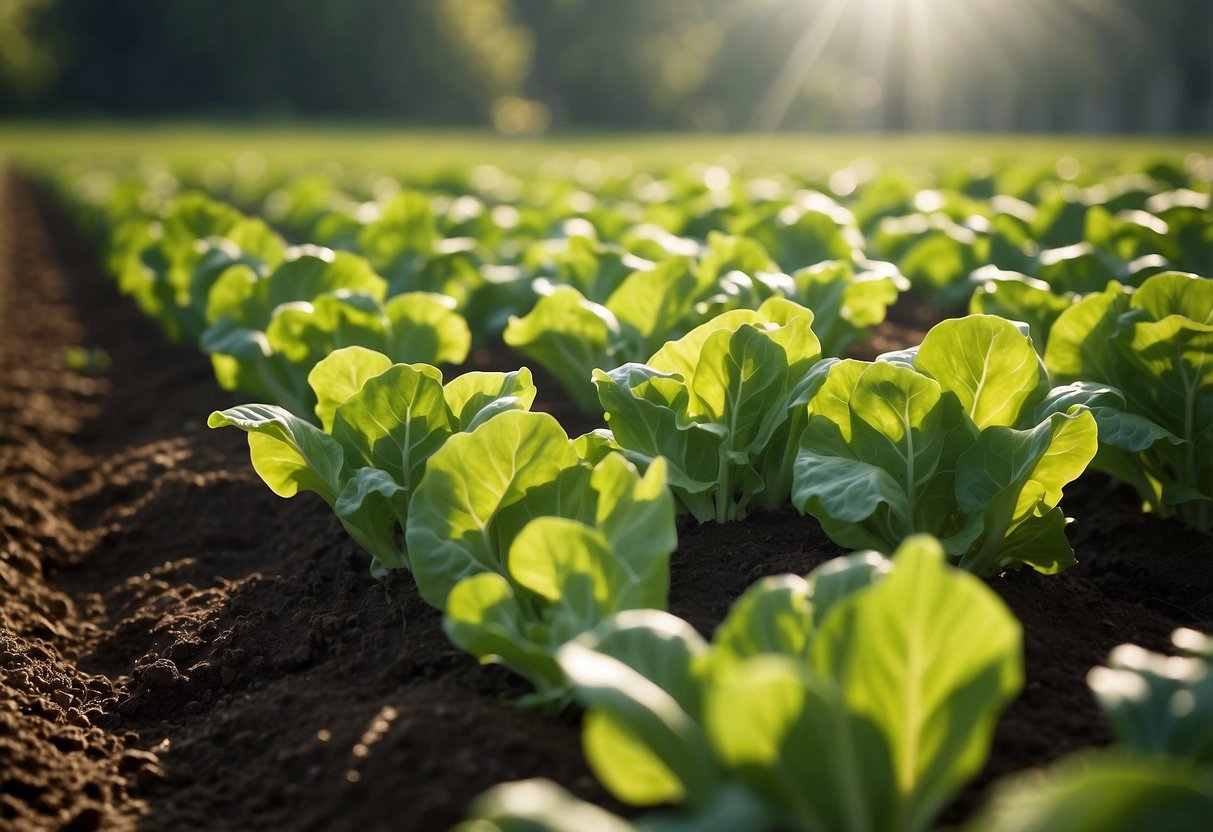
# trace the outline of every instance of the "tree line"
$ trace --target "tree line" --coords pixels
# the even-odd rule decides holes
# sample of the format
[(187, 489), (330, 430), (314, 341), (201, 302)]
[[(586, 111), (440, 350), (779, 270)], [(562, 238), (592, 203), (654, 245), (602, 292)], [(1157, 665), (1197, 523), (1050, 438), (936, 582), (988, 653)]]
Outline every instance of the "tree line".
[(0, 0), (0, 112), (11, 114), (249, 117), (370, 117), (410, 123), (493, 124), (511, 133), (556, 126), (679, 129), (1194, 131), (1213, 131), (1213, 9), (1208, 0), (736, 0), (240, 0)]

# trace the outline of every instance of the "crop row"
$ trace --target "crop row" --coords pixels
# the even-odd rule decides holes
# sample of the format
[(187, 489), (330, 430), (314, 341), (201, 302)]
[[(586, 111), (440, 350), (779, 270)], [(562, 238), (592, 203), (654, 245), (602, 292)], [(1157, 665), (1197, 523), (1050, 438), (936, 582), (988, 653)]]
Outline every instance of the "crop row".
[[(686, 803), (696, 829), (713, 819), (725, 828), (923, 829), (987, 756), (994, 720), (1022, 683), (1018, 624), (988, 589), (944, 560), (984, 576), (1023, 564), (1050, 573), (1074, 563), (1059, 502), (1063, 487), (1092, 464), (1137, 488), (1148, 508), (1209, 532), (1213, 517), (1213, 280), (1160, 269), (1203, 256), (1201, 229), (1213, 228), (1195, 190), (1142, 196), (1179, 211), (1168, 220), (1086, 206), (1083, 233), (1113, 220), (1118, 230), (1074, 256), (1116, 251), (1142, 264), (1141, 238), (1168, 250), (1119, 282), (1086, 294), (1000, 271), (971, 302), (997, 312), (1021, 302), (1027, 324), (983, 313), (941, 322), (917, 346), (868, 361), (837, 358), (907, 287), (947, 289), (915, 277), (915, 258), (901, 252), (900, 268), (868, 258), (855, 216), (825, 195), (803, 192), (741, 211), (733, 201), (699, 211), (701, 239), (618, 216), (560, 219), (561, 237), (489, 236), (497, 249), (478, 254), (485, 241), (440, 235), (457, 203), (405, 192), (355, 229), (339, 213), (320, 213), (311, 225), (362, 253), (288, 244), (266, 222), (194, 193), (172, 197), (158, 217), (114, 207), (106, 259), (122, 286), (172, 337), (193, 341), (211, 355), (220, 384), (269, 401), (213, 413), (209, 424), (246, 430), (254, 468), (276, 494), (315, 491), (373, 558), (373, 571), (407, 567), (457, 646), (486, 661), (500, 661), (533, 683), (535, 703), (587, 705), (586, 751), (599, 777), (618, 798), (634, 804)], [(812, 575), (758, 584), (739, 600), (710, 645), (664, 612), (677, 511), (720, 523), (789, 502), (815, 517), (839, 545), (897, 553), (891, 562), (872, 551), (830, 564)], [(434, 363), (456, 364), (498, 334), (552, 371), (581, 405), (605, 412), (609, 428), (571, 439), (551, 416), (528, 411), (536, 395), (529, 373), (466, 372), (446, 383)], [(1114, 776), (1212, 801), (1206, 776), (1180, 767), (1152, 781), (1128, 762)], [(1039, 246), (1060, 218), (1032, 226), (1050, 207), (1010, 208), (1038, 267), (1060, 261)], [(482, 808), (503, 828), (527, 828), (503, 791)], [(601, 242), (599, 227), (614, 222), (616, 241)], [(568, 799), (534, 784), (556, 807)], [(988, 247), (962, 256), (994, 261)], [(911, 246), (939, 239), (922, 229)], [(950, 258), (936, 243), (929, 264)], [(1065, 789), (1044, 800), (1079, 799)]]
[[(790, 177), (743, 180), (719, 168), (658, 179), (645, 175), (618, 177), (585, 186), (544, 177), (518, 181), (496, 170), (434, 180), (431, 192), (401, 191), (393, 180), (346, 177), (342, 186), (323, 176), (228, 181), (226, 189), (292, 239), (360, 253), (387, 282), (387, 296), (422, 290), (454, 297), (478, 344), (493, 340), (515, 315), (506, 340), (552, 371), (590, 413), (599, 407), (586, 381), (590, 369), (644, 360), (667, 340), (730, 308), (755, 307), (772, 294), (790, 297), (815, 310), (824, 354), (837, 355), (880, 319), (909, 281), (919, 297), (952, 306), (972, 298), (971, 309), (1027, 322), (1040, 345), (1048, 326), (1073, 295), (1102, 290), (1110, 279), (1129, 286), (1165, 269), (1212, 275), (1213, 232), (1207, 179), (1191, 171), (1155, 164), (1149, 172), (1063, 182), (1040, 168), (994, 174), (950, 171), (930, 182), (900, 172), (858, 173), (828, 185)], [(173, 210), (182, 182), (162, 171), (129, 178), (72, 180), (71, 196), (84, 206), (85, 222), (120, 253), (141, 250), (150, 215), (198, 240), (212, 235), (258, 238), (243, 247), (266, 268), (280, 263), (282, 246), (265, 239), (264, 227), (227, 230), (241, 215), (213, 206), (209, 216), (192, 202)], [(205, 309), (197, 309), (194, 324), (166, 323), (171, 335), (197, 328)], [(216, 184), (210, 173), (185, 180)], [(179, 295), (188, 290), (179, 285), (161, 290)], [(150, 300), (153, 315), (167, 302)]]

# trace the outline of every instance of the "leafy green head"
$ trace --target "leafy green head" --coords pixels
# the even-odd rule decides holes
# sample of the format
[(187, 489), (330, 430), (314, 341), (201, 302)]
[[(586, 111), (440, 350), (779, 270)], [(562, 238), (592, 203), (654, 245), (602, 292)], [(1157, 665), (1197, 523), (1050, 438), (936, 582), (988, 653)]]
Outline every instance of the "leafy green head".
[(1148, 278), (1136, 291), (1113, 283), (1106, 291), (1087, 296), (1062, 313), (1052, 327), (1044, 362), (1059, 380), (1104, 384), (1116, 388), (1135, 430), (1101, 431), (1096, 466), (1136, 488), (1147, 506), (1164, 517), (1177, 516), (1191, 527), (1207, 532), (1213, 530), (1213, 279), (1178, 273), (1164, 273)]
[(752, 814), (779, 828), (811, 830), (925, 830), (950, 797), (984, 764), (997, 716), (1022, 685), (1021, 629), (1012, 614), (984, 583), (948, 565), (939, 543), (925, 536), (909, 539), (890, 560), (865, 552), (815, 570), (810, 576), (771, 578), (753, 586), (735, 605), (709, 645), (682, 620), (654, 611), (627, 611), (561, 649), (557, 658), (589, 710), (583, 728), (587, 756), (596, 774), (618, 799), (640, 805), (682, 803), (693, 817), (707, 817), (723, 793), (740, 787)]
[(770, 298), (756, 310), (736, 310), (719, 316), (658, 350), (646, 365), (627, 364), (607, 372), (595, 370), (593, 378), (612, 433), (627, 457), (642, 466), (661, 455), (670, 462), (670, 484), (683, 507), (701, 520), (725, 521), (745, 516), (751, 505), (770, 506), (785, 502), (791, 483), (790, 448), (803, 422), (800, 415), (820, 376), (812, 372), (820, 357), (819, 343), (811, 328), (812, 312), (784, 298)]
[(347, 347), (331, 353), (308, 374), (320, 427), (276, 405), (245, 405), (210, 414), (209, 427), (234, 426), (247, 432), (253, 467), (271, 489), (280, 496), (291, 497), (300, 491), (314, 491), (334, 510), (351, 536), (374, 557), (372, 571), (409, 566), (409, 555), (399, 542), (408, 518), (410, 503), (431, 457), (452, 435), (474, 429), (502, 413), (529, 408), (536, 392), (526, 368), (513, 373), (467, 373), (443, 385), (441, 371), (429, 365), (393, 364), (387, 356), (361, 347)]
[(844, 546), (890, 551), (911, 534), (928, 533), (940, 538), (946, 551), (965, 568), (989, 575), (1008, 565), (1028, 564), (1044, 572), (1058, 571), (1074, 561), (1064, 534), (1065, 518), (1058, 506), (1063, 486), (1080, 475), (1095, 453), (1097, 428), (1084, 397), (1052, 395), (1048, 374), (1027, 337), (1014, 324), (995, 316), (979, 315), (942, 322), (929, 332), (920, 347), (867, 362), (848, 360), (835, 363), (808, 405), (808, 423), (799, 440), (792, 502), (818, 519), (832, 539)]

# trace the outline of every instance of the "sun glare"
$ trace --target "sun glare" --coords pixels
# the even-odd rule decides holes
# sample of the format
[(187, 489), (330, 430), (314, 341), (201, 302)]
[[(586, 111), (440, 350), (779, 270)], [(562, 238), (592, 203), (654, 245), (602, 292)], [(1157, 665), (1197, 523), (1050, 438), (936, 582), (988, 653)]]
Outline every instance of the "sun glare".
[(1115, 57), (1099, 51), (1091, 34), (1095, 26), (1116, 32), (1127, 44), (1141, 37), (1142, 25), (1129, 12), (1095, 0), (863, 0), (786, 0), (803, 8), (804, 30), (779, 74), (755, 109), (751, 127), (764, 131), (778, 130), (799, 91), (827, 55), (843, 53), (851, 78), (848, 104), (860, 114), (856, 127), (864, 128), (863, 113), (876, 126), (883, 108), (900, 107), (906, 124), (921, 131), (949, 127), (940, 121), (941, 102), (968, 95), (996, 121), (999, 107), (1013, 109), (1032, 81), (1024, 66), (1043, 72), (1052, 65), (1054, 78), (1063, 72), (1081, 80), (1108, 74)]

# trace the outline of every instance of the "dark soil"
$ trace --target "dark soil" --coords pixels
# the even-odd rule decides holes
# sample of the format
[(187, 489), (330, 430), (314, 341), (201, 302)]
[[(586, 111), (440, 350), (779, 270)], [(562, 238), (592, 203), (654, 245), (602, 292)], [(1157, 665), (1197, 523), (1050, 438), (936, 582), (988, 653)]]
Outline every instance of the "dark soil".
[[(608, 801), (582, 761), (576, 713), (554, 717), (512, 707), (527, 687), (498, 667), (481, 666), (448, 645), (437, 614), (422, 602), (405, 575), (375, 583), (360, 552), (317, 498), (277, 499), (253, 474), (240, 433), (204, 429), (205, 415), (236, 400), (215, 387), (206, 361), (191, 350), (172, 346), (99, 273), (92, 253), (55, 209), (21, 179), (10, 177), (0, 234), (0, 829), (298, 829), (441, 830), (459, 818), (469, 798), (499, 781), (546, 775), (592, 801)], [(1058, 577), (1016, 572), (992, 582), (1026, 627), (1027, 685), (1001, 722), (988, 768), (949, 814), (963, 818), (992, 778), (1110, 739), (1083, 679), (1114, 645), (1129, 641), (1162, 650), (1175, 626), (1213, 627), (1213, 542), (1139, 512), (1131, 494), (1091, 475), (1065, 500), (1081, 565)], [(813, 521), (787, 509), (721, 527), (683, 524), (671, 580), (671, 609), (708, 634), (743, 588), (762, 575), (806, 571), (839, 552)], [(856, 354), (905, 346), (929, 324), (911, 307)], [(103, 348), (114, 364), (105, 374), (68, 370), (63, 355), (71, 347)], [(576, 433), (593, 424), (573, 421), (567, 401), (544, 401)], [(490, 367), (510, 359), (482, 354), (476, 362)]]

